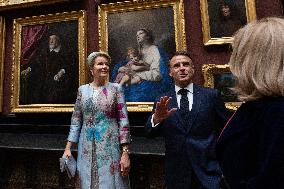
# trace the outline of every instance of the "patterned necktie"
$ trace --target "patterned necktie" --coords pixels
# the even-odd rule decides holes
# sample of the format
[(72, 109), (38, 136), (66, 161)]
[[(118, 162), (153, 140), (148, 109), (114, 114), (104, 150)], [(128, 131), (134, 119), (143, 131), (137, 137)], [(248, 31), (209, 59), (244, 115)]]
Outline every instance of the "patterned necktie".
[(188, 113), (189, 111), (189, 103), (187, 93), (190, 92), (186, 89), (183, 88), (179, 90), (178, 93), (179, 94), (181, 95), (180, 104), (180, 109), (183, 114)]

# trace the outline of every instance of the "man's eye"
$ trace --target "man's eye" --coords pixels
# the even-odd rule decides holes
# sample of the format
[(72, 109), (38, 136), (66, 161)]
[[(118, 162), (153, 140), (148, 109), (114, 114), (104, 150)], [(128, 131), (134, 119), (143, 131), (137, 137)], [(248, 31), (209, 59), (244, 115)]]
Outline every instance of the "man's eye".
[(181, 65), (177, 64), (172, 67), (176, 68), (181, 67), (179, 66)]
[(188, 63), (184, 63), (183, 66), (185, 67), (189, 67), (191, 65)]

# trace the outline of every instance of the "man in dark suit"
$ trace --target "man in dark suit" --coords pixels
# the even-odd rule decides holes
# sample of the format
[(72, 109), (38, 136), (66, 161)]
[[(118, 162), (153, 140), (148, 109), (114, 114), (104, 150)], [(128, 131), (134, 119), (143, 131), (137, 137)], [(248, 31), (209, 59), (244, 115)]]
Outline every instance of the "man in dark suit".
[(187, 52), (177, 52), (170, 61), (170, 76), (174, 79), (175, 83), (171, 90), (159, 97), (154, 106), (153, 114), (148, 120), (146, 124), (146, 130), (148, 134), (154, 136), (160, 134), (164, 135), (166, 147), (165, 158), (166, 189), (220, 189), (220, 179), (222, 174), (218, 162), (216, 161), (215, 152), (216, 136), (219, 128), (223, 127), (229, 115), (223, 103), (218, 94), (217, 90), (206, 88), (193, 84), (192, 80), (194, 73), (194, 68), (192, 60)]

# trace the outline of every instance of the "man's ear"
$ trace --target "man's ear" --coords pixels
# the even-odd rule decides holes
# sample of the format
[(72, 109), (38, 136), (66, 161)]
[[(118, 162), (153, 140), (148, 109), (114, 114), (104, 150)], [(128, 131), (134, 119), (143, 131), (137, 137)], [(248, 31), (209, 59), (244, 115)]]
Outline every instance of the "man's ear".
[(90, 70), (92, 76), (94, 76), (93, 70)]

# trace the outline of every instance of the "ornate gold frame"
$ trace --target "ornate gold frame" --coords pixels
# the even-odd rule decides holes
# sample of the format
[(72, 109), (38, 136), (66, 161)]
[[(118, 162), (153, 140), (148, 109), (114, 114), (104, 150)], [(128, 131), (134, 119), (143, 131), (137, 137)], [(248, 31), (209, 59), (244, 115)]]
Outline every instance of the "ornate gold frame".
[[(208, 8), (208, 1), (206, 0), (200, 0), (201, 19), (202, 21), (203, 41), (205, 46), (212, 45), (220, 45), (230, 43), (232, 43), (233, 39), (233, 37), (227, 37), (215, 38), (211, 38), (210, 31), (209, 19)], [(250, 21), (256, 20), (256, 15), (255, 0), (243, 0), (245, 1), (246, 11), (247, 22), (252, 22)]]
[[(128, 1), (115, 3), (103, 4), (99, 5), (99, 14), (98, 18), (99, 24), (99, 39), (100, 37), (99, 44), (100, 50), (108, 51), (108, 26), (107, 19), (109, 13), (116, 13), (137, 11), (144, 10), (164, 8), (168, 7), (172, 7), (174, 14), (175, 39), (176, 46), (176, 50), (186, 50), (186, 41), (185, 28), (184, 13), (184, 9), (183, 0), (136, 0), (132, 1)], [(153, 102), (127, 102), (128, 111), (135, 112), (148, 112), (152, 111)]]
[(3, 84), (4, 74), (3, 76), (4, 72), (4, 58), (5, 36), (5, 21), (3, 17), (0, 17), (0, 46), (1, 44), (0, 49), (0, 112), (2, 112), (3, 100)]
[(20, 82), (20, 67), (21, 45), (21, 39), (22, 27), (25, 26), (51, 23), (67, 21), (78, 21), (78, 42), (79, 70), (79, 85), (84, 84), (87, 80), (87, 76), (85, 62), (86, 57), (85, 53), (86, 47), (86, 20), (85, 11), (73, 11), (71, 12), (67, 12), (52, 14), (29, 17), (23, 18), (19, 18), (14, 20), (13, 31), (13, 52), (12, 75), (12, 80), (11, 89), (12, 93), (11, 98), (11, 112), (18, 113), (26, 113), (35, 112), (39, 113), (44, 112), (72, 112), (73, 110), (74, 104), (39, 104), (21, 105), (19, 104)]
[[(228, 64), (223, 65), (209, 64), (205, 64), (202, 66), (202, 70), (204, 78), (204, 86), (207, 87), (214, 88), (214, 74), (225, 73), (230, 73), (230, 69)], [(240, 106), (241, 102), (226, 102), (225, 104), (227, 108), (231, 110), (235, 110)]]
[(67, 2), (72, 0), (0, 0), (0, 11), (4, 10), (20, 8), (35, 6), (50, 4), (61, 2)]

